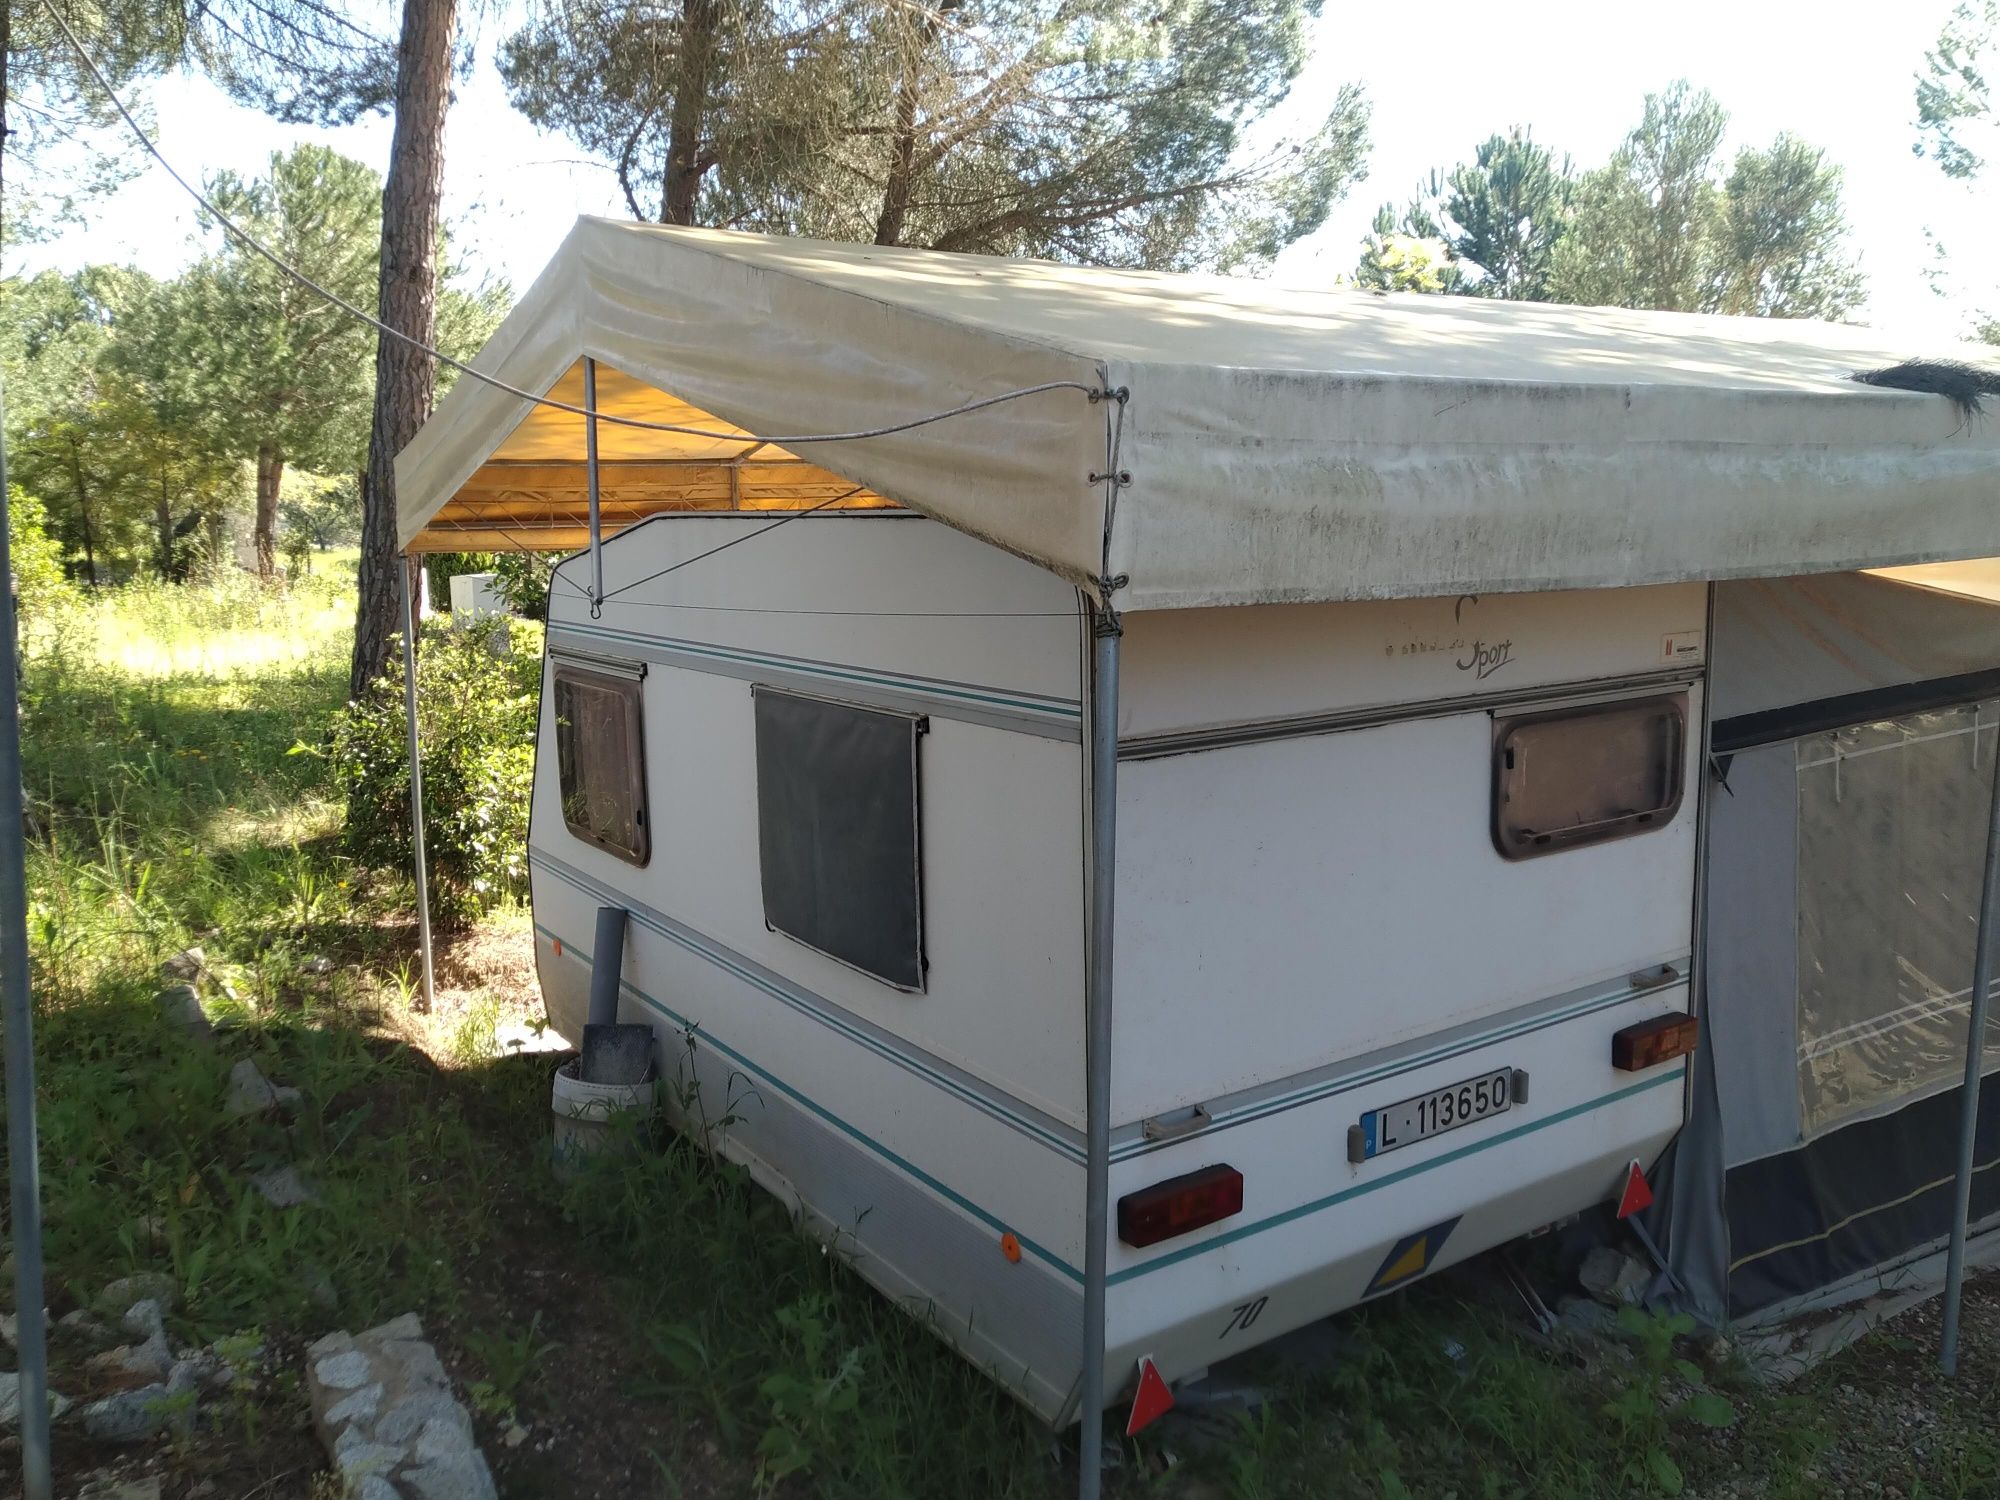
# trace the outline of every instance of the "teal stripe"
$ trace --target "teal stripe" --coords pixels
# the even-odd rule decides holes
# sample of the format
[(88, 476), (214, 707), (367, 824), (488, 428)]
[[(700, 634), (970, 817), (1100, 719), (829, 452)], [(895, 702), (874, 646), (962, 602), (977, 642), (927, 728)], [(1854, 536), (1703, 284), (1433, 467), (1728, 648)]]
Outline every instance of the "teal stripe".
[(1681, 1083), (1685, 1073), (1684, 1068), (1576, 1105), (1541, 1119), (1475, 1142), (1410, 1167), (1355, 1186), (1251, 1224), (1226, 1232), (1137, 1266), (1113, 1273), (1107, 1279), (1107, 1285), (1114, 1285), (1297, 1220), (1497, 1147), (1670, 1083)]
[(556, 629), (634, 644), (656, 646), (686, 654), (736, 662), (746, 665), (786, 670), (836, 681), (847, 681), (1033, 713), (1067, 721), (1081, 721), (1081, 705), (1058, 700), (1004, 694), (995, 691), (962, 687), (923, 677), (886, 675), (795, 658), (752, 652), (662, 636), (651, 636), (564, 621), (553, 623)]
[[(1010, 1232), (1006, 1223), (807, 1096), (660, 1001), (630, 983), (621, 980), (621, 988), (680, 1028), (695, 1035), (698, 1045), (708, 1045), (731, 1060), (738, 1067), (766, 1083), (848, 1137), (997, 1232)], [(1044, 1247), (1013, 1229), (1021, 1246), (1073, 1281), (1082, 1283), (1082, 1272)], [(587, 965), (590, 961), (587, 955), (552, 931), (536, 923), (535, 931), (564, 942), (565, 952), (574, 952)]]
[[(823, 1024), (862, 1047), (911, 1072), (1072, 1161), (1083, 1164), (1083, 1149), (1032, 1119), (1011, 1110), (1000, 1101), (961, 1084), (912, 1053), (890, 1045), (843, 1019), (829, 1004), (816, 1004), (775, 984), (735, 960), (728, 952), (690, 938), (652, 917), (647, 910), (628, 907), (630, 917), (662, 938), (718, 967), (791, 1008)], [(597, 885), (547, 858), (538, 858), (530, 851), (530, 864), (598, 901), (629, 904), (628, 896)]]
[[(1684, 1078), (1684, 1068), (1588, 1101), (1442, 1155), (1109, 1275), (1107, 1285), (1123, 1283), (1392, 1185), (1559, 1124)], [(745, 1072), (755, 1076), (866, 1149), (997, 1232), (1011, 1230), (1005, 1222), (812, 1099), (628, 981), (621, 981), (621, 988), (702, 1043), (713, 1047)], [(1022, 1247), (1071, 1280), (1082, 1283), (1081, 1271), (1015, 1229)], [(589, 955), (538, 922), (534, 931), (563, 943), (566, 951), (588, 965)]]
[[(1203, 1134), (1210, 1134), (1408, 1072), (1433, 1063), (1483, 1049), (1515, 1037), (1627, 1003), (1644, 992), (1625, 988), (1530, 1017), (1493, 1031), (1482, 1032), (1440, 1047), (1395, 1059), (1368, 1070), (1337, 1077), (1233, 1111), (1220, 1112)], [(1156, 1150), (1159, 1144), (1139, 1139), (1113, 1151), (1114, 1162)]]

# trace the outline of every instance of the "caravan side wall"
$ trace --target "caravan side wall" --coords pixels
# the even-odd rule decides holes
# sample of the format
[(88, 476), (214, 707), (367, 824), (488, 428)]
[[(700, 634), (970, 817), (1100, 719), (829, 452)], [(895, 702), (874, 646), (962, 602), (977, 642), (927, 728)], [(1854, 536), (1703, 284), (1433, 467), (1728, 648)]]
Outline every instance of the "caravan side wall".
[[(1120, 733), (1113, 1198), (1221, 1162), (1244, 1173), (1244, 1209), (1221, 1223), (1143, 1250), (1112, 1247), (1112, 1366), (1150, 1352), (1170, 1377), (1611, 1196), (1629, 1159), (1651, 1161), (1683, 1119), (1684, 1063), (1628, 1074), (1611, 1067), (1610, 1035), (1629, 1023), (1687, 1007), (1696, 841), (1706, 590), (1692, 587), (1135, 615), (1126, 619)], [(1523, 715), (1666, 698), (1685, 702), (1679, 809), (1641, 832), (1516, 859), (1502, 858), (1494, 836), (1497, 733)], [(1355, 1164), (1347, 1136), (1370, 1111), (1512, 1068), (1528, 1074), (1528, 1098), (1495, 1115)]]
[[(712, 1138), (853, 1254), (860, 1270), (890, 1294), (930, 1306), (942, 1331), (1049, 1414), (1066, 1401), (1079, 1357), (1083, 1111), (1081, 634), (1075, 592), (1043, 572), (940, 525), (902, 514), (806, 517), (671, 573), (677, 563), (772, 526), (763, 518), (662, 517), (615, 536), (603, 547), (607, 602), (594, 620), (586, 597), (588, 558), (566, 561), (554, 580), (530, 848), (539, 972), (552, 1021), (574, 1041), (586, 1015), (594, 909), (608, 903), (631, 911), (620, 1018), (655, 1025), (671, 1110)], [(755, 688), (924, 717), (917, 741), (923, 974), (919, 992), (898, 989), (768, 926), (760, 876)], [(651, 857), (637, 867), (578, 837), (565, 823), (555, 738), (554, 676), (598, 659), (646, 670), (640, 691)], [(1002, 1234), (1018, 1238), (1019, 1261), (1003, 1255)]]

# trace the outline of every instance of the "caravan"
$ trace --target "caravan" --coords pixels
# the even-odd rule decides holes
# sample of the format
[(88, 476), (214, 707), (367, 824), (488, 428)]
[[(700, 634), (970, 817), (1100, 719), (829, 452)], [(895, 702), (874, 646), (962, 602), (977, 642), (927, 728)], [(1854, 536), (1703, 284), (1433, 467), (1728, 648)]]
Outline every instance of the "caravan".
[[(1616, 1195), (1631, 1162), (1652, 1168), (1689, 1118), (1697, 1028), (1718, 646), (1737, 629), (1721, 584), (2000, 553), (2000, 440), (1942, 399), (1853, 381), (1896, 360), (1857, 329), (1365, 295), (583, 221), (490, 345), (464, 380), (398, 462), (406, 549), (571, 548), (552, 580), (530, 849), (538, 969), (551, 1021), (575, 1040), (595, 975), (615, 974), (621, 1019), (652, 1024), (668, 1103), (897, 1297), (1054, 1423), (1116, 1396), (1145, 1359), (1168, 1381)], [(1693, 1228), (1721, 1168), (1673, 1176), (1676, 1239)], [(628, 914), (619, 951), (591, 951), (600, 908)]]

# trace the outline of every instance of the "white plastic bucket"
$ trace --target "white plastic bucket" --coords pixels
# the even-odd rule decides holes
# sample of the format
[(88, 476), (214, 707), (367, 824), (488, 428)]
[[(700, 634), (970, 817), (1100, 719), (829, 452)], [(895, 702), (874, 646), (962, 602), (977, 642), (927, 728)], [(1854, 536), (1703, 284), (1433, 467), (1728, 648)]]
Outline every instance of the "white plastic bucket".
[(586, 1083), (577, 1076), (578, 1059), (561, 1065), (552, 1076), (553, 1160), (558, 1176), (572, 1175), (583, 1160), (616, 1143), (635, 1139), (634, 1126), (657, 1113), (656, 1083), (651, 1078), (638, 1084), (616, 1085)]

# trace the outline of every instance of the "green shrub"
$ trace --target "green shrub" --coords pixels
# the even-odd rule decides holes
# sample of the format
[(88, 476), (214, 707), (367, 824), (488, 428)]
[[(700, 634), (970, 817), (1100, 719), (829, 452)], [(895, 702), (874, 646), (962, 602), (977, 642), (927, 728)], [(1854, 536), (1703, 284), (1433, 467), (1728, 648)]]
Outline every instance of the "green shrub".
[(47, 510), (42, 500), (12, 485), (8, 492), (8, 512), (10, 559), (18, 607), (23, 617), (32, 617), (75, 599), (75, 589), (64, 574), (62, 546), (46, 531)]
[[(437, 621), (424, 628), (419, 655), (419, 730), (425, 793), (427, 852), (436, 915), (444, 925), (463, 925), (502, 898), (525, 889), (527, 824), (540, 686), (541, 628), (521, 621), (497, 620), (461, 630)], [(349, 803), (344, 839), (356, 858), (378, 867), (407, 868), (410, 849), (409, 789), (400, 651), (380, 678), (339, 716), (332, 751), (333, 776)]]

